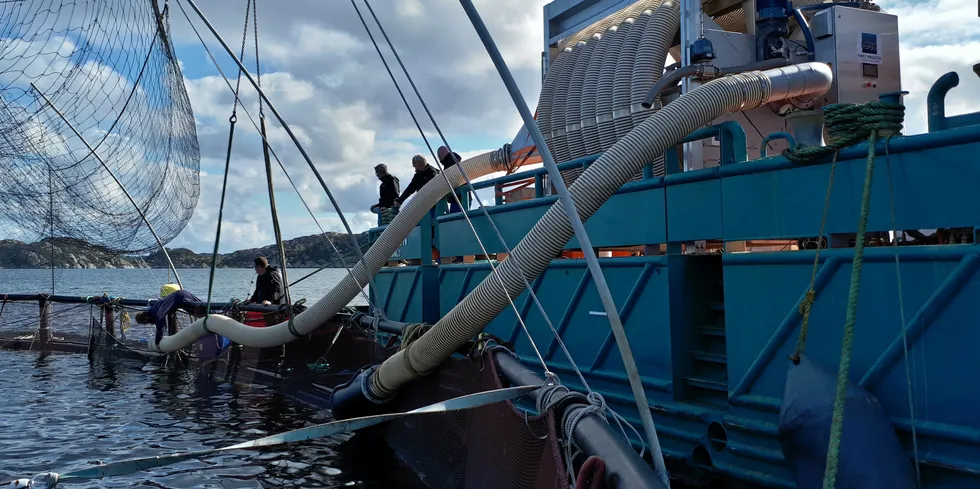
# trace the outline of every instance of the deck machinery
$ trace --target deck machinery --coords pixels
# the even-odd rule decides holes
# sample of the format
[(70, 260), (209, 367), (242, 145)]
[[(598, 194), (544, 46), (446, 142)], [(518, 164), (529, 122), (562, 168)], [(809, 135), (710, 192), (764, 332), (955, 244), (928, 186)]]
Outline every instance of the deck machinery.
[[(831, 184), (831, 157), (801, 165), (779, 154), (793, 144), (822, 145), (827, 141), (822, 109), (829, 104), (902, 99), (897, 18), (866, 2), (836, 4), (779, 0), (677, 0), (679, 25), (666, 60), (644, 59), (645, 34), (663, 2), (627, 0), (556, 0), (545, 6), (542, 96), (536, 119), (569, 184), (604, 150), (645, 118), (643, 112), (656, 110), (715, 75), (807, 61), (827, 62), (835, 82), (824, 96), (745, 111), (713, 121), (621, 188), (586, 224), (627, 331), (671, 472), (701, 482), (721, 478), (754, 487), (796, 488), (777, 440), (777, 422), (788, 364), (801, 324), (800, 306), (812, 281), (816, 298), (811, 311), (806, 355), (833, 371), (838, 364), (868, 150), (867, 142), (842, 149), (836, 157), (836, 176)], [(970, 196), (980, 178), (980, 113), (946, 117), (943, 98), (960, 81), (955, 71), (938, 79), (927, 96), (928, 132), (878, 141), (850, 379), (876, 395), (885, 408), (911, 458), (916, 455), (924, 488), (965, 488), (980, 485), (980, 422), (972, 409), (980, 400), (980, 389), (970, 372), (980, 332), (972, 325), (980, 286), (977, 234), (980, 204)], [(469, 214), (491, 257), (483, 256), (461, 213), (425, 218), (395, 254), (410, 265), (382, 268), (370, 296), (391, 321), (435, 323), (490, 273), (483, 259), (505, 259), (504, 249), (481, 211)], [(592, 388), (637, 427), (640, 423), (627, 377), (583, 259), (557, 259), (531, 284)], [(475, 184), (497, 191), (489, 216), (512, 248), (556, 200), (543, 169), (534, 169)], [(551, 369), (575, 387), (568, 362), (525, 291), (515, 302)], [(538, 364), (512, 310), (504, 310), (485, 330), (510, 343), (530, 368)], [(514, 138), (512, 159), (527, 163), (539, 161), (524, 129)], [(647, 110), (643, 100), (657, 80), (665, 81)], [(464, 263), (450, 263), (446, 257), (466, 256)], [(572, 238), (566, 251), (580, 247)]]

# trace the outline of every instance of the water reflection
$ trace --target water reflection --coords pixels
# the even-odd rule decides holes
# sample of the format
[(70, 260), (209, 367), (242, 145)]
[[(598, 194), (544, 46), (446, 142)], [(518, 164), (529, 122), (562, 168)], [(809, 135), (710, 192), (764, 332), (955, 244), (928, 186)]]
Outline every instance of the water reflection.
[[(87, 361), (84, 355), (71, 355), (0, 351), (0, 392), (4, 393), (4, 415), (0, 417), (0, 481), (51, 470), (61, 472), (83, 468), (97, 461), (105, 462), (222, 446), (329, 420), (329, 413), (284, 396), (267, 388), (213, 380), (194, 371), (159, 369), (147, 372), (131, 362)], [(191, 461), (124, 477), (106, 479), (95, 484), (67, 485), (63, 487), (147, 487), (170, 488), (210, 487), (332, 487), (422, 488), (413, 474), (397, 465), (396, 458), (377, 437), (358, 435), (342, 435), (334, 438), (257, 451), (229, 453), (199, 461)]]

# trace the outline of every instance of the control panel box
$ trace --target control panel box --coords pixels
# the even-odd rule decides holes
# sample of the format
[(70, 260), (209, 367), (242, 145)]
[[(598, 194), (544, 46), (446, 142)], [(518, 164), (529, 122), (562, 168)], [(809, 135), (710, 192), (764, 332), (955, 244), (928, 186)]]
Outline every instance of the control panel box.
[(836, 6), (816, 13), (810, 20), (810, 26), (814, 41), (817, 61), (828, 63), (832, 68), (834, 79), (832, 87), (823, 98), (823, 104), (842, 103), (863, 103), (878, 99), (879, 94), (901, 91), (901, 71), (899, 55), (898, 20), (897, 16), (879, 12)]

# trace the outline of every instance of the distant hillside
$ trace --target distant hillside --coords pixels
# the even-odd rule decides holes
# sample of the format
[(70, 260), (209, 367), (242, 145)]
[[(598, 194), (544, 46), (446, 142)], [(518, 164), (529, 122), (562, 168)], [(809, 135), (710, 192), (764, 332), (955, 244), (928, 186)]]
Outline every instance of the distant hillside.
[[(0, 268), (50, 268), (53, 259), (55, 268), (134, 268), (142, 266), (143, 261), (152, 268), (168, 268), (167, 261), (161, 250), (141, 258), (117, 254), (105, 248), (72, 238), (47, 238), (39, 242), (27, 243), (15, 240), (0, 240)], [(289, 239), (283, 243), (289, 267), (341, 267), (339, 258), (322, 234)], [(280, 263), (275, 245), (271, 244), (262, 248), (241, 250), (219, 255), (217, 266), (231, 268), (251, 268), (255, 256), (266, 256), (275, 266)], [(167, 249), (177, 268), (208, 268), (211, 264), (211, 253), (198, 253), (185, 248)], [(327, 232), (329, 238), (349, 263), (356, 262), (356, 253), (352, 242), (346, 234)], [(364, 250), (368, 242), (367, 233), (358, 235), (358, 241)]]

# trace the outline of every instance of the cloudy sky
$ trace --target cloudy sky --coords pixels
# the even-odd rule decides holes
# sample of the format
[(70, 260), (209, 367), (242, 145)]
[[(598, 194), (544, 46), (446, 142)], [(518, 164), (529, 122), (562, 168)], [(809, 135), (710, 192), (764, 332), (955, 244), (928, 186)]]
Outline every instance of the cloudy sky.
[[(377, 218), (367, 210), (377, 199), (377, 182), (371, 167), (382, 161), (401, 179), (403, 188), (411, 178), (410, 156), (427, 152), (349, 1), (295, 0), (277, 3), (259, 0), (259, 42), (263, 87), (296, 133), (338, 201), (355, 232), (369, 229)], [(436, 119), (454, 148), (466, 157), (510, 142), (521, 125), (517, 112), (459, 4), (454, 0), (374, 0), (373, 5)], [(900, 18), (903, 89), (912, 92), (908, 99), (907, 134), (926, 132), (924, 96), (935, 79), (949, 70), (959, 71), (962, 84), (949, 95), (948, 114), (980, 110), (980, 102), (969, 100), (965, 92), (976, 92), (980, 85), (970, 66), (980, 60), (980, 22), (974, 0), (885, 0), (877, 3)], [(181, 246), (204, 252), (212, 248), (233, 96), (177, 7), (171, 14), (173, 34), (197, 121), (202, 154), (202, 198), (188, 227), (169, 246)], [(245, 114), (240, 112), (222, 235), (222, 252), (262, 245), (273, 242), (260, 142)], [(540, 62), (543, 0), (476, 0), (477, 5), (533, 111), (540, 88)], [(343, 226), (307, 165), (267, 110), (272, 144), (325, 229), (341, 231)], [(277, 196), (285, 239), (319, 232), (280, 170), (276, 172)], [(210, 0), (198, 4), (235, 50), (241, 41), (245, 0)], [(234, 65), (202, 30), (226, 73), (232, 74)], [(255, 93), (243, 87), (243, 99), (254, 109)], [(432, 142), (438, 140), (430, 123), (423, 117), (422, 124)], [(254, 55), (248, 54), (245, 62), (254, 68)]]

